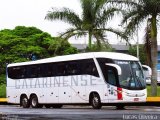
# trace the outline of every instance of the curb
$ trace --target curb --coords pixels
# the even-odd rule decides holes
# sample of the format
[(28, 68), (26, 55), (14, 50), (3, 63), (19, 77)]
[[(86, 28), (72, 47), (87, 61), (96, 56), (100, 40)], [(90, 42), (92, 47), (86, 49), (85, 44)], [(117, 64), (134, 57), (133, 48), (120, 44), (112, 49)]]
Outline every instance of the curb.
[(8, 105), (10, 103), (7, 103), (7, 98), (0, 98), (0, 105)]
[(160, 104), (160, 97), (147, 97), (146, 102), (159, 102)]

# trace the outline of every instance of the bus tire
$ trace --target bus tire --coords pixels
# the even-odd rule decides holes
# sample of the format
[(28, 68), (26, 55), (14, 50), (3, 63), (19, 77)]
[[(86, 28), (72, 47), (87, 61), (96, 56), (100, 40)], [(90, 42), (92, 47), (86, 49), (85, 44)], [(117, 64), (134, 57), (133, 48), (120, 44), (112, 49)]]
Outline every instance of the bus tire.
[(62, 108), (64, 106), (60, 104), (55, 104), (51, 106), (54, 108)]
[(90, 102), (93, 108), (96, 109), (100, 109), (102, 107), (100, 97), (97, 93), (93, 93), (91, 96), (91, 98)]
[(30, 103), (32, 108), (42, 108), (44, 106), (40, 104), (39, 105), (38, 99), (39, 98), (35, 95), (32, 95), (30, 99)]
[(22, 107), (25, 108), (29, 108), (30, 107), (29, 100), (26, 95), (22, 95), (20, 101)]

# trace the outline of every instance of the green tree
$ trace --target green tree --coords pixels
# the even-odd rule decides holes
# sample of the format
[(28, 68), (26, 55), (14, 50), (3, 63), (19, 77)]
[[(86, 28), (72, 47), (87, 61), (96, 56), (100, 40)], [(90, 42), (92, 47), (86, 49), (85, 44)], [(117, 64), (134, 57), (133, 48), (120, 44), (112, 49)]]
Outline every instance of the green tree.
[(87, 48), (86, 51), (89, 52), (102, 52), (100, 51), (107, 52), (112, 52), (116, 50), (113, 48), (112, 47), (110, 44), (102, 44), (100, 48), (97, 44), (98, 43), (94, 43), (92, 46), (92, 48), (90, 49)]
[(157, 71), (156, 67), (157, 63), (157, 26), (158, 18), (160, 15), (160, 0), (115, 0), (110, 0), (113, 2), (111, 3), (122, 4), (125, 6), (121, 6), (119, 7), (124, 7), (126, 11), (124, 14), (123, 21), (122, 19), (122, 24), (127, 23), (126, 29), (125, 34), (126, 32), (129, 36), (132, 32), (133, 34), (136, 30), (138, 26), (139, 28), (141, 23), (142, 23), (150, 17), (151, 25), (151, 34), (150, 38), (151, 44), (151, 66), (152, 70), (151, 91), (152, 96), (156, 96), (157, 94)]
[(35, 27), (28, 27), (22, 26), (18, 26), (14, 28), (16, 29), (13, 30), (13, 34), (17, 36), (19, 36), (23, 38), (25, 38), (35, 34), (39, 34), (43, 32), (39, 29)]
[[(140, 53), (139, 57), (140, 61), (142, 64), (146, 64), (147, 63), (146, 59), (147, 57), (144, 47), (144, 45), (139, 45), (139, 53)], [(128, 53), (131, 55), (135, 56), (136, 58), (137, 56), (137, 47), (135, 44), (134, 46), (130, 46), (129, 49)]]
[(104, 0), (80, 0), (80, 4), (82, 9), (82, 13), (81, 17), (73, 11), (68, 8), (63, 8), (59, 10), (53, 8), (53, 10), (48, 12), (45, 18), (45, 19), (53, 21), (54, 20), (60, 20), (70, 24), (72, 27), (70, 28), (65, 32), (60, 35), (62, 37), (66, 39), (67, 39), (73, 36), (79, 37), (88, 35), (88, 47), (91, 48), (92, 40), (93, 36), (97, 41), (97, 45), (101, 48), (101, 44), (99, 44), (103, 41), (105, 43), (106, 43), (105, 38), (105, 32), (107, 31), (112, 32), (121, 37), (126, 39), (126, 36), (121, 32), (112, 28), (106, 28), (107, 22), (112, 19), (112, 18), (117, 10), (118, 11), (120, 10), (118, 9), (107, 7), (107, 11), (106, 8), (106, 3), (108, 3)]
[[(34, 27), (29, 27), (19, 26), (12, 30), (7, 29), (3, 30), (0, 31), (0, 79), (1, 77), (0, 83), (5, 83), (5, 79), (4, 77), (6, 65), (10, 63), (21, 62), (23, 62), (33, 60), (33, 55), (34, 57), (34, 59), (40, 59), (50, 57), (52, 57), (56, 55), (63, 55), (77, 53), (77, 49), (71, 46), (68, 42), (69, 41), (61, 40), (59, 39), (61, 38), (53, 37), (49, 34), (38, 29)], [(58, 48), (58, 50), (55, 50), (55, 48)]]
[(55, 40), (52, 41), (50, 45), (48, 50), (55, 56), (60, 55), (67, 55), (71, 54), (78, 53), (78, 50), (76, 48), (72, 47), (70, 47), (72, 46), (68, 43), (69, 42), (64, 39), (60, 38), (56, 38), (56, 42)]
[[(52, 57), (56, 55), (63, 55), (77, 53), (77, 49), (73, 47), (65, 40), (60, 40), (60, 38), (54, 37), (53, 37), (49, 34), (38, 29), (34, 27), (17, 26), (16, 28), (12, 30), (8, 29), (1, 30), (0, 33), (0, 97), (6, 97), (6, 90), (5, 92), (6, 84), (5, 86), (6, 81), (6, 77), (5, 73), (6, 69), (6, 65), (9, 63), (21, 62), (33, 60), (33, 55), (34, 57), (34, 59), (39, 59), (48, 57)], [(58, 50), (57, 51), (53, 48), (58, 48)], [(60, 47), (59, 45), (60, 43)]]

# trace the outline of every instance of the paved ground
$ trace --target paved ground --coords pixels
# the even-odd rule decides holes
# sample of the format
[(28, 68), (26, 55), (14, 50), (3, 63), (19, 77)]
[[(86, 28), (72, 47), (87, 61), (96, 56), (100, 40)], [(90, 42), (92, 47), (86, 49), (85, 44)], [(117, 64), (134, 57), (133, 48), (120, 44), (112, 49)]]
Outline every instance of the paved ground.
[(18, 106), (8, 105), (0, 105), (0, 119), (4, 120), (8, 119), (6, 120), (53, 120), (51, 119), (58, 120), (100, 120), (98, 119), (105, 120), (160, 120), (160, 107), (146, 107), (148, 106), (142, 107), (126, 107), (126, 109), (124, 110), (116, 110), (115, 107), (103, 107), (102, 109), (98, 110), (91, 109), (93, 108), (89, 106), (82, 107), (80, 106), (64, 106), (63, 108), (59, 109), (52, 109), (54, 108), (46, 109), (47, 108), (36, 109), (28, 108), (30, 109), (25, 109)]

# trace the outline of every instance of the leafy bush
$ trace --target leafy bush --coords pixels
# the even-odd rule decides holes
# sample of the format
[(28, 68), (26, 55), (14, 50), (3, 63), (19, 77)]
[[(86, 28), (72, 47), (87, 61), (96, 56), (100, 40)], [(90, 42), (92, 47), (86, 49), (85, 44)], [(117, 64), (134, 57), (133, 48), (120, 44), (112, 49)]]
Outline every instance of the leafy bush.
[(0, 87), (0, 98), (6, 98), (6, 84), (1, 84)]
[(5, 74), (1, 74), (3, 75), (0, 75), (0, 85), (6, 84), (6, 78)]

